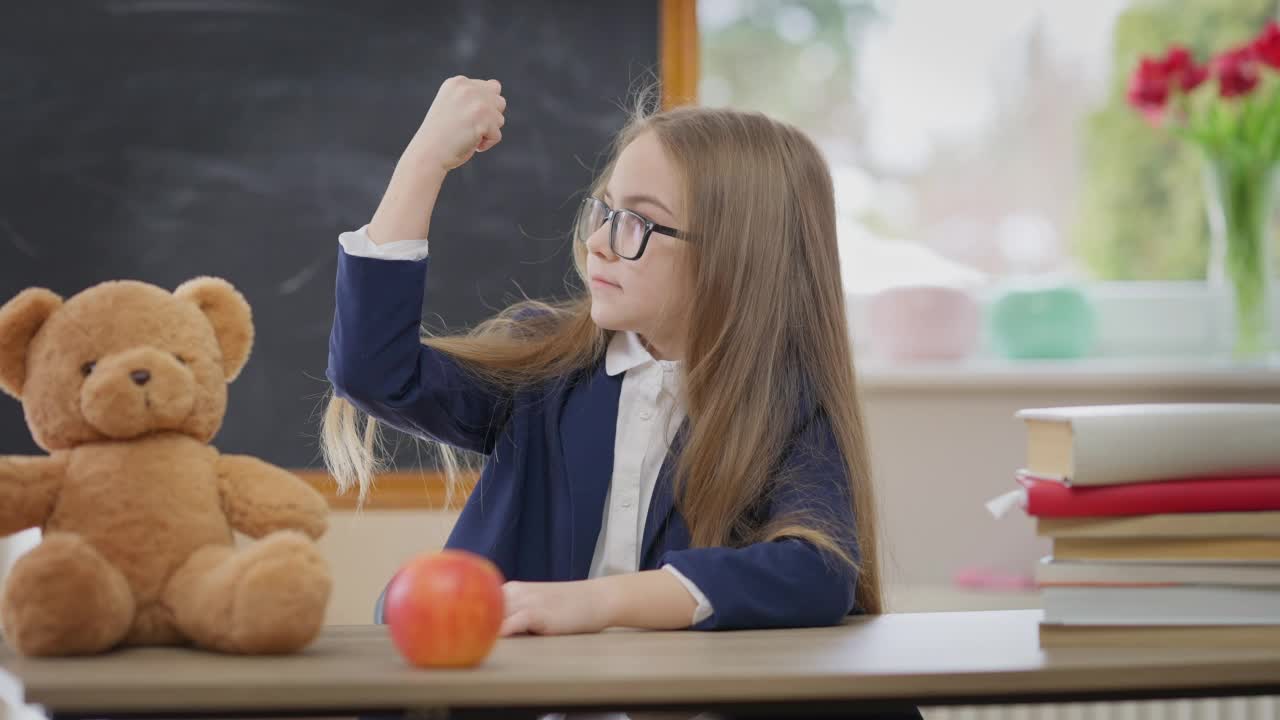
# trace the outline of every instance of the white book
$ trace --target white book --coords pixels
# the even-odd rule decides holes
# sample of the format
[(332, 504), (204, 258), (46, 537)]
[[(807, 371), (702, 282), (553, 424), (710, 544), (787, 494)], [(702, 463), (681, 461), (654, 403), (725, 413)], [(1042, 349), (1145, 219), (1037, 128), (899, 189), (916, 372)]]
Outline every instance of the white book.
[(1178, 586), (1174, 587), (1127, 587), (1107, 588), (1085, 587), (1047, 587), (1042, 590), (1045, 623), (1055, 624), (1148, 626), (1155, 625), (1280, 625), (1280, 587), (1260, 587)]
[(1280, 564), (1189, 564), (1167, 563), (1063, 561), (1045, 557), (1035, 567), (1035, 580), (1040, 586), (1059, 585), (1134, 585), (1157, 584), (1280, 587)]
[(1280, 475), (1280, 404), (1254, 403), (1173, 403), (1060, 407), (1024, 409), (1015, 415), (1026, 422), (1028, 433), (1028, 460), (1026, 470), (1035, 477), (1054, 479), (1080, 486), (1121, 484), (1219, 476)]

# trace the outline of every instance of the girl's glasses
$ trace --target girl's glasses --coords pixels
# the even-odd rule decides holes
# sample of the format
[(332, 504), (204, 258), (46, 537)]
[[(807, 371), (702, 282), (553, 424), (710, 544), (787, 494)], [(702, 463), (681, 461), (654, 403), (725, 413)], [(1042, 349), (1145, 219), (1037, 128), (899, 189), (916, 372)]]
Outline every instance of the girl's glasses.
[(686, 239), (686, 234), (679, 230), (656, 223), (632, 211), (624, 209), (612, 209), (602, 201), (589, 195), (584, 201), (579, 215), (582, 226), (578, 235), (583, 241), (604, 224), (611, 223), (610, 232), (610, 250), (618, 257), (628, 260), (638, 260), (646, 248), (651, 234), (655, 232), (679, 239)]

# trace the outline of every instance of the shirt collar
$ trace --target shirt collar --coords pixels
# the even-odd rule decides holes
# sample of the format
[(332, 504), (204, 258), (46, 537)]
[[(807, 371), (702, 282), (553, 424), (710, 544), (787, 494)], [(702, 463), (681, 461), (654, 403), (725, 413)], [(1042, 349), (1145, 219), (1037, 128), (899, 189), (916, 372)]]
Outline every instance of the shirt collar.
[(610, 341), (606, 354), (606, 371), (608, 375), (615, 376), (637, 367), (651, 363), (656, 363), (665, 368), (674, 368), (678, 363), (674, 361), (658, 361), (646, 350), (637, 333), (630, 331), (614, 333)]

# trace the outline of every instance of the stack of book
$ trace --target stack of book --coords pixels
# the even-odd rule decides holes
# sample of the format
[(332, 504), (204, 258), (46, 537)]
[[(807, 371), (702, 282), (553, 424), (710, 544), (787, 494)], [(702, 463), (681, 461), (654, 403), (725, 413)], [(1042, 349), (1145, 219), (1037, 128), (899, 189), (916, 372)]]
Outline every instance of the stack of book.
[(1017, 475), (1017, 501), (1036, 521), (1037, 534), (1052, 538), (1052, 555), (1041, 561), (1035, 571), (1045, 608), (1039, 636), (1043, 647), (1090, 646), (1280, 646), (1280, 405), (1259, 404), (1151, 404), (1027, 409), (1016, 414), (1027, 425), (1027, 464)]

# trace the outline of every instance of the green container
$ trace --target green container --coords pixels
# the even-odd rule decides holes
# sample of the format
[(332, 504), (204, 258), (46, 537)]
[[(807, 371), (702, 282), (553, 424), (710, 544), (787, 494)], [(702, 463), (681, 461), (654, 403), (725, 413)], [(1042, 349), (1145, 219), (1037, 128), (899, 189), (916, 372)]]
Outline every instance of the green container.
[(999, 294), (990, 304), (988, 313), (990, 338), (995, 352), (1009, 359), (1066, 359), (1082, 357), (1088, 353), (1094, 342), (1096, 327), (1094, 307), (1085, 294), (1073, 285), (1029, 289), (1008, 289)]

